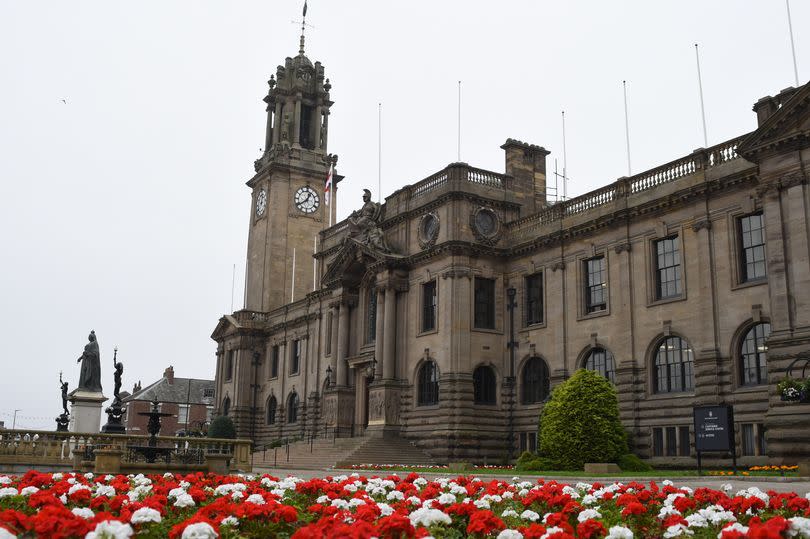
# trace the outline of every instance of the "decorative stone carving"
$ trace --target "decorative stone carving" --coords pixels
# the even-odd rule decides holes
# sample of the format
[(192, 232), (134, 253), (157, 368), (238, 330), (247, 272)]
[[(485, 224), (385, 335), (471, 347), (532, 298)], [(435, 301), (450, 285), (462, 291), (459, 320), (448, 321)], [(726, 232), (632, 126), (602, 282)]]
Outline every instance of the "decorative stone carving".
[(478, 241), (487, 245), (493, 245), (497, 243), (500, 238), (501, 232), (501, 225), (500, 220), (497, 214), (492, 208), (486, 207), (479, 207), (473, 211), (470, 217), (470, 222), (471, 228), (475, 237)]
[(619, 254), (623, 252), (630, 252), (631, 250), (631, 245), (628, 241), (623, 243), (617, 244), (614, 248), (614, 253)]
[(710, 220), (706, 219), (701, 219), (694, 222), (692, 226), (693, 231), (697, 232), (703, 229), (710, 230), (712, 225)]
[(551, 268), (554, 273), (555, 271), (565, 269), (565, 262), (563, 261), (558, 261), (551, 265)]
[(383, 392), (372, 392), (369, 397), (369, 421), (384, 419), (385, 400)]
[(419, 244), (422, 249), (429, 249), (435, 244), (440, 228), (440, 222), (438, 216), (434, 213), (427, 213), (421, 217), (418, 227), (418, 232), (417, 237)]

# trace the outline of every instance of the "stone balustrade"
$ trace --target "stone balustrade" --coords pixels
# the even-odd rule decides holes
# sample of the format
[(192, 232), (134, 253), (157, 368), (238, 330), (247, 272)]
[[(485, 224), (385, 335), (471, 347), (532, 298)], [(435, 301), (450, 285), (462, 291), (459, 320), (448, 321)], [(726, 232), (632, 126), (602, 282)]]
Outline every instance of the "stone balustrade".
[(193, 465), (202, 470), (206, 469), (209, 458), (219, 467), (223, 456), (229, 456), (231, 470), (251, 471), (251, 441), (244, 439), (225, 439), (157, 436), (157, 445), (166, 457), (156, 464), (145, 463), (137, 448), (148, 447), (149, 437), (140, 435), (124, 435), (97, 433), (78, 433), (15, 429), (17, 430), (0, 430), (0, 469), (20, 470), (25, 468), (75, 470), (86, 466), (98, 457), (93, 453), (97, 450), (105, 454), (111, 452), (120, 454), (121, 472), (126, 473), (145, 470), (160, 471), (171, 471), (175, 468), (186, 471)]

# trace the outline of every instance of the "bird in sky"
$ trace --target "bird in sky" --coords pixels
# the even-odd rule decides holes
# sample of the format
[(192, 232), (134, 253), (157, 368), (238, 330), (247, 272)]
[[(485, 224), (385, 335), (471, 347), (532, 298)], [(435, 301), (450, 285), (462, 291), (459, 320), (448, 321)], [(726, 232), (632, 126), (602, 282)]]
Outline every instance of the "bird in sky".
[(67, 103), (65, 99), (61, 99), (61, 101), (63, 104), (67, 104)]

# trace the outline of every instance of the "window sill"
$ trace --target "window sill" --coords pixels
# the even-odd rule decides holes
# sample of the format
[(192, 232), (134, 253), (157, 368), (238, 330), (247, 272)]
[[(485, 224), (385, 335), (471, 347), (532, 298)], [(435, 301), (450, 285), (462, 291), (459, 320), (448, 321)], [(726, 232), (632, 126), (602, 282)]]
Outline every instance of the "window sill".
[(499, 405), (496, 403), (475, 403), (474, 401), (473, 405), (476, 406), (478, 406), (490, 408), (496, 407)]
[(647, 307), (653, 307), (681, 301), (685, 301), (687, 298), (685, 294), (671, 297), (668, 298), (658, 299), (648, 302)]
[(296, 377), (300, 375), (300, 371), (297, 372), (289, 374), (288, 377)]
[(488, 328), (481, 328), (473, 327), (471, 331), (476, 332), (482, 333), (499, 334), (503, 335), (503, 331), (498, 329)]
[(686, 391), (682, 392), (675, 392), (657, 393), (653, 393), (648, 395), (648, 400), (662, 400), (676, 398), (683, 398), (694, 397), (695, 395), (694, 391)]
[(271, 381), (276, 380), (278, 380), (278, 375), (273, 376), (269, 377), (270, 382)]
[(590, 313), (585, 313), (577, 317), (577, 321), (580, 321), (608, 316), (610, 315), (610, 308), (605, 308), (607, 309), (592, 312)]
[(767, 391), (769, 389), (769, 385), (766, 381), (766, 383), (756, 384), (751, 384), (745, 385), (741, 384), (737, 384), (733, 391), (736, 393), (755, 393), (763, 391)]
[(440, 405), (438, 404), (417, 404), (415, 408), (418, 410), (438, 410), (440, 409)]
[(436, 334), (438, 333), (438, 329), (436, 328), (434, 329), (418, 332), (415, 337), (420, 337), (428, 335)]
[(525, 325), (521, 328), (518, 329), (518, 332), (527, 332), (538, 329), (542, 329), (547, 327), (547, 325), (545, 321), (541, 322), (539, 322), (527, 325)]
[(768, 285), (768, 281), (767, 277), (757, 279), (740, 282), (732, 286), (730, 290), (735, 290), (753, 287), (764, 285)]

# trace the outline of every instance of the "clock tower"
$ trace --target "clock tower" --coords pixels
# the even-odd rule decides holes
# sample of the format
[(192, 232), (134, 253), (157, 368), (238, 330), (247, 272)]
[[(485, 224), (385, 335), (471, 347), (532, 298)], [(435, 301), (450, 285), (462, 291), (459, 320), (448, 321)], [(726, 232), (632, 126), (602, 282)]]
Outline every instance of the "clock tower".
[(323, 194), (324, 183), (330, 167), (338, 158), (327, 153), (328, 119), (331, 105), (329, 80), (324, 78), (324, 69), (320, 62), (312, 63), (304, 53), (304, 37), (302, 33), (298, 55), (285, 61), (268, 80), (269, 91), (264, 101), (267, 105), (267, 122), (264, 154), (254, 163), (256, 173), (246, 184), (252, 189), (246, 273), (245, 306), (247, 310), (266, 312), (285, 304), (304, 298), (314, 288), (312, 264), (318, 232), (326, 227), (334, 204), (326, 206)]

